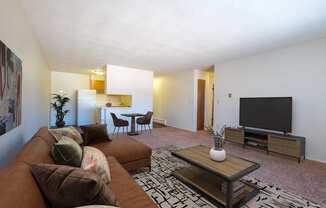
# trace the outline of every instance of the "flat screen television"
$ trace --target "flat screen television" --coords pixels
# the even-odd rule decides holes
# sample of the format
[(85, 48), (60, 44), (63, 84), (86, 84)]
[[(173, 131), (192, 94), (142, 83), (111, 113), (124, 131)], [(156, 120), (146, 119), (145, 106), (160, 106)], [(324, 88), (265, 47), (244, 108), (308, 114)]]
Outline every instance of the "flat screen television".
[(286, 133), (292, 132), (292, 97), (258, 97), (256, 98), (240, 98), (240, 109), (239, 124), (244, 127), (248, 127), (264, 129), (269, 130), (280, 131)]

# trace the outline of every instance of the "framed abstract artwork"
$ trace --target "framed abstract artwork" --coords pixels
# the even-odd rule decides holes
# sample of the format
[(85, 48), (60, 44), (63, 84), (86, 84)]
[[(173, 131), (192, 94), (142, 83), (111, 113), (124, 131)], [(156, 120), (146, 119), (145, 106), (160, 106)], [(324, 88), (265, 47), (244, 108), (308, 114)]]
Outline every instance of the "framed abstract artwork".
[(22, 92), (22, 61), (0, 40), (0, 136), (13, 129), (21, 125), (21, 114)]

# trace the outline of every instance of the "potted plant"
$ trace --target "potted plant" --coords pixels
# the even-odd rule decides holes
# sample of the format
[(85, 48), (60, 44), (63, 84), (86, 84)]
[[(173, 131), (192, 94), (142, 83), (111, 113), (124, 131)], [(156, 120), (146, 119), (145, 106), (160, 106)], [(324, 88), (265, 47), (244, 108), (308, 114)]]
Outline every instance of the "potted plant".
[(226, 125), (225, 127), (225, 125), (220, 129), (219, 133), (218, 131), (215, 132), (213, 131), (214, 146), (210, 151), (210, 156), (213, 160), (218, 161), (224, 161), (226, 158), (226, 153), (224, 149), (223, 150), (224, 142), (224, 133)]
[(59, 129), (60, 128), (65, 126), (65, 122), (64, 119), (65, 115), (70, 111), (68, 110), (64, 110), (65, 105), (70, 101), (70, 98), (66, 97), (65, 95), (53, 94), (52, 100), (55, 102), (51, 103), (51, 107), (56, 111), (56, 125)]

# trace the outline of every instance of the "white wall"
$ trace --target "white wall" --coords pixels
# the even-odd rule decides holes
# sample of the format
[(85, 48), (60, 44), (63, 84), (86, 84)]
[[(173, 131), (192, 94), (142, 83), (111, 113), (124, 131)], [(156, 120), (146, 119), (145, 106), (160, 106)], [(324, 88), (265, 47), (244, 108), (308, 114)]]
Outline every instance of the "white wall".
[[(315, 41), (272, 51), (220, 64), (216, 64), (215, 69), (215, 84), (216, 88), (215, 109), (215, 128), (220, 128), (223, 124), (232, 125), (237, 125), (238, 121), (239, 97), (264, 96), (293, 96), (293, 134), (306, 137), (306, 149), (308, 158), (326, 162), (326, 152), (325, 154), (326, 141), (325, 125), (326, 113), (326, 39), (321, 39)], [(233, 93), (233, 98), (227, 98), (227, 93)]]
[[(52, 71), (51, 74), (51, 93), (61, 94), (63, 93), (72, 100), (67, 104), (66, 109), (70, 110), (70, 112), (66, 115), (65, 120), (66, 124), (69, 125), (75, 125), (77, 122), (77, 90), (80, 89), (90, 89), (90, 77), (89, 75), (73, 73), (60, 72)], [(50, 120), (51, 126), (55, 126), (56, 116), (55, 118), (55, 113), (52, 109), (51, 114), (51, 118)]]
[(164, 119), (167, 121), (167, 125), (183, 129), (192, 131), (196, 131), (196, 118), (195, 111), (196, 113), (195, 98), (195, 72), (192, 70), (188, 70), (164, 75), (156, 76), (154, 82), (154, 116), (160, 119)]
[(107, 82), (106, 80), (107, 86), (106, 93), (110, 94), (127, 95), (132, 95), (132, 107), (118, 107), (105, 108), (107, 112), (106, 112), (108, 128), (109, 132), (113, 132), (113, 128), (114, 128), (111, 116), (108, 113), (112, 112), (116, 113), (118, 117), (128, 120), (130, 118), (123, 117), (119, 114), (124, 113), (145, 113), (149, 111), (153, 111), (153, 72), (151, 71), (119, 66), (111, 65), (107, 65)]
[(0, 38), (23, 62), (22, 91), (22, 125), (19, 127), (12, 130), (6, 134), (0, 137), (0, 166), (4, 166), (17, 152), (26, 141), (42, 126), (47, 126), (48, 122), (49, 112), (50, 75), (50, 72), (37, 40), (27, 20), (21, 7), (20, 1), (16, 0), (0, 0)]
[(211, 89), (213, 82), (212, 76), (213, 72), (209, 72), (206, 70), (188, 70), (162, 75), (157, 75), (154, 80), (154, 116), (158, 119), (167, 121), (167, 125), (182, 129), (193, 131), (197, 131), (197, 80), (202, 79), (206, 81), (205, 94), (205, 127), (210, 126), (211, 124), (211, 114), (212, 100), (210, 99), (212, 95)]
[(144, 111), (145, 109), (152, 110), (153, 106), (153, 72), (151, 71), (144, 70), (126, 67), (111, 65), (107, 65), (107, 79), (106, 83), (107, 85), (106, 94), (112, 94), (131, 95), (134, 97), (132, 98), (133, 108), (136, 110)]

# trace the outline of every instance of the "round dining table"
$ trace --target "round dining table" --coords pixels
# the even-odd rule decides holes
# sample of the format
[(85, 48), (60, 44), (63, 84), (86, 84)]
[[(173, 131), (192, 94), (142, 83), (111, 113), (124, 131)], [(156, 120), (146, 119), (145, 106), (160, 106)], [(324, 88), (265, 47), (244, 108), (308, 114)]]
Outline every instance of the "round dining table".
[(136, 126), (136, 117), (141, 117), (145, 116), (145, 114), (135, 113), (123, 113), (125, 114), (121, 114), (121, 116), (130, 117), (131, 119), (131, 128), (129, 132), (128, 131), (128, 135), (133, 136), (138, 135), (138, 131), (137, 133), (135, 126)]

